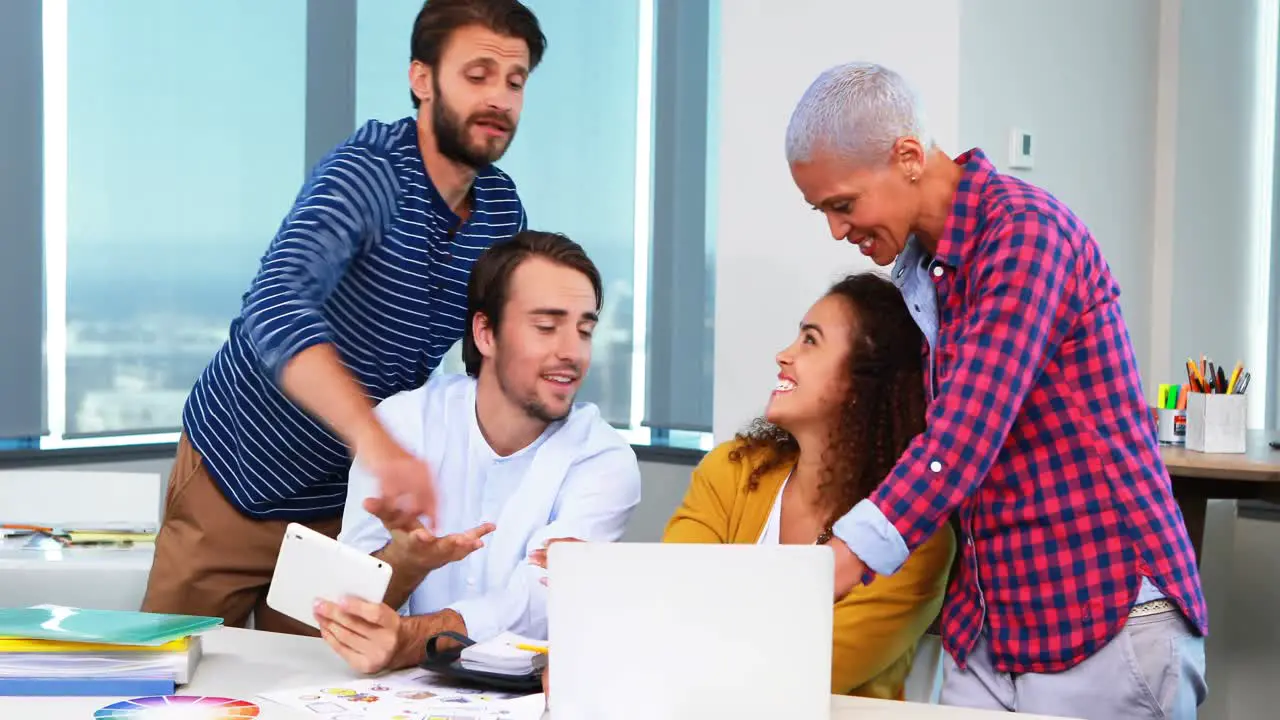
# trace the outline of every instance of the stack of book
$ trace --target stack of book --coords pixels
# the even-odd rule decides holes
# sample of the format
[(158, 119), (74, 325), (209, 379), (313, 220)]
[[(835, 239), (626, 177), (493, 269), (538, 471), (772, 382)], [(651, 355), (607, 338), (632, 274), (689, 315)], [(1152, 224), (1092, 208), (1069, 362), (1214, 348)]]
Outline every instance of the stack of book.
[(28, 608), (0, 608), (0, 695), (48, 695), (113, 696), (169, 694), (192, 678), (202, 654), (200, 634), (221, 625), (221, 618), (83, 609), (45, 605)]

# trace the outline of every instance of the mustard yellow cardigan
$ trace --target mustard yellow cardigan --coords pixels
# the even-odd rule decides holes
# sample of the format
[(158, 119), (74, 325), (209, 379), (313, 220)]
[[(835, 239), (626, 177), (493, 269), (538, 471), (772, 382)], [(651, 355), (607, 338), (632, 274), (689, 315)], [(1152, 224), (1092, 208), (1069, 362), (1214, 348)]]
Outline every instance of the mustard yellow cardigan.
[[(878, 576), (868, 585), (858, 585), (834, 606), (832, 693), (902, 700), (905, 680), (910, 670), (917, 643), (937, 615), (943, 602), (948, 574), (956, 548), (954, 534), (947, 524), (933, 537), (915, 550), (899, 571), (889, 576)], [(706, 543), (757, 543), (776, 498), (791, 468), (787, 464), (760, 477), (756, 490), (749, 490), (747, 482), (754, 465), (748, 456), (735, 463), (729, 453), (741, 444), (732, 440), (709, 452), (695, 469), (686, 496), (666, 527), (663, 542)]]

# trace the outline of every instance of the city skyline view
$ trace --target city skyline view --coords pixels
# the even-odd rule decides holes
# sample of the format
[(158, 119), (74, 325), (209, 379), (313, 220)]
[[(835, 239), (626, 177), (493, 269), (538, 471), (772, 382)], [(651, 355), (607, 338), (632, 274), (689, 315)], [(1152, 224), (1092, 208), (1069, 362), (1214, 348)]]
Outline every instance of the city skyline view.
[[(221, 345), (267, 246), (306, 177), (307, 85), (306, 0), (235, 0), (209, 5), (140, 0), (125, 5), (91, 0), (69, 5), (67, 40), (66, 432), (69, 436), (175, 430), (190, 386)], [(609, 421), (626, 426), (633, 420), (633, 288), (636, 275), (638, 6), (634, 0), (603, 5), (585, 0), (536, 0), (530, 3), (556, 47), (531, 78), (517, 139), (498, 165), (516, 180), (532, 228), (563, 232), (587, 248), (606, 284), (604, 314), (594, 342), (594, 361), (579, 398), (596, 402)], [(414, 112), (406, 96), (407, 39), (421, 0), (363, 0), (357, 4), (354, 128), (372, 117), (389, 122)], [(216, 57), (193, 72), (182, 63), (156, 63), (155, 58)], [(564, 107), (591, 107), (592, 113), (565, 113)], [(595, 57), (590, 67), (574, 60)]]

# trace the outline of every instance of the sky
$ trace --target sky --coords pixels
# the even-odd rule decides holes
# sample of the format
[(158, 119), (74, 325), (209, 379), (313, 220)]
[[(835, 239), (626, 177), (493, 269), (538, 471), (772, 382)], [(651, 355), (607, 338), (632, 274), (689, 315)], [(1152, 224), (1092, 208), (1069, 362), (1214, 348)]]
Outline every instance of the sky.
[[(157, 310), (186, 317), (193, 327), (229, 325), (262, 256), (305, 177), (306, 75), (306, 0), (218, 0), (212, 3), (165, 0), (70, 0), (68, 7), (68, 226), (67, 249), (68, 321), (112, 325), (121, 342), (130, 342), (139, 318)], [(510, 152), (497, 164), (515, 179), (534, 229), (561, 231), (586, 246), (612, 292), (605, 309), (629, 330), (634, 256), (639, 0), (528, 0), (550, 40), (546, 56), (529, 81), (521, 124)], [(421, 0), (358, 0), (354, 128), (368, 119), (395, 120), (414, 112), (406, 94), (410, 34)], [(629, 356), (619, 355), (617, 387), (627, 382)]]
[[(68, 7), (68, 281), (73, 305), (77, 291), (114, 279), (135, 282), (175, 277), (206, 284), (247, 283), (305, 176), (306, 0), (222, 0), (206, 3), (165, 0), (74, 0)], [(532, 227), (562, 231), (588, 246), (607, 276), (630, 280), (634, 215), (637, 47), (637, 1), (535, 0), (531, 4), (550, 39), (547, 55), (529, 83), (524, 117), (513, 147), (499, 165), (515, 178), (528, 209)], [(390, 121), (412, 113), (406, 94), (410, 28), (422, 0), (362, 0), (358, 2), (356, 124), (370, 118)]]

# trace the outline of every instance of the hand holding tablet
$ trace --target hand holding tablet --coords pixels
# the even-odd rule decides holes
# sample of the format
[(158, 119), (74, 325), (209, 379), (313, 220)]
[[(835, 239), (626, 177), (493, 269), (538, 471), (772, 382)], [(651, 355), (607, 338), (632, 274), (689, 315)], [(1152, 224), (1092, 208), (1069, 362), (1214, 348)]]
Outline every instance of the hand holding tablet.
[(286, 529), (267, 598), (269, 607), (311, 627), (319, 629), (313, 612), (316, 599), (339, 604), (345, 597), (355, 597), (374, 603), (382, 603), (393, 571), (389, 564), (297, 523), (290, 523)]

